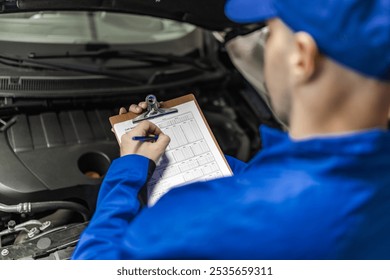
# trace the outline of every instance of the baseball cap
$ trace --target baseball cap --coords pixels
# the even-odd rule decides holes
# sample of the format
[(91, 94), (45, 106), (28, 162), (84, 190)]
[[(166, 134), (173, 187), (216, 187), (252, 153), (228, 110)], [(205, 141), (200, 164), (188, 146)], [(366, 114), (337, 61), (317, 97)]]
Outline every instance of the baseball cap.
[(225, 13), (228, 18), (239, 23), (250, 23), (261, 22), (273, 18), (278, 17), (295, 32), (304, 31), (308, 33), (313, 37), (322, 53), (348, 68), (375, 79), (390, 82), (390, 0), (226, 0)]

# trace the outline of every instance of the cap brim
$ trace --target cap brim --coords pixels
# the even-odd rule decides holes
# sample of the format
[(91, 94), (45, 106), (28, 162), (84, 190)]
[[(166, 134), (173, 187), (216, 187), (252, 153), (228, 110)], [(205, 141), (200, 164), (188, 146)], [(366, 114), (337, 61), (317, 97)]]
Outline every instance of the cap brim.
[(261, 22), (266, 20), (278, 16), (273, 6), (273, 0), (227, 0), (225, 7), (225, 15), (231, 20), (238, 23), (250, 23)]

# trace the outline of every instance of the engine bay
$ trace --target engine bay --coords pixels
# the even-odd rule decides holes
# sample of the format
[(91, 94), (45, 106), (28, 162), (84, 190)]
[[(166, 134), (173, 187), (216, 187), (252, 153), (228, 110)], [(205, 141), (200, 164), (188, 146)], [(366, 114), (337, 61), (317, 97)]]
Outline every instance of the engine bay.
[[(0, 158), (2, 167), (0, 171), (0, 259), (69, 259), (80, 234), (93, 214), (100, 185), (112, 161), (119, 156), (118, 144), (108, 120), (110, 116), (117, 114), (119, 108), (137, 102), (143, 98), (132, 95), (131, 97), (112, 98), (99, 103), (90, 104), (86, 102), (70, 106), (26, 111), (21, 114), (14, 115), (14, 122), (0, 133)], [(219, 87), (217, 88), (198, 88), (191, 90), (195, 95), (223, 152), (247, 162), (261, 145), (258, 133), (259, 118), (251, 108), (255, 103), (245, 101), (252, 89), (247, 89), (245, 95), (232, 93)], [(159, 99), (164, 100), (184, 93), (183, 91), (158, 92)], [(234, 86), (232, 90), (237, 90), (245, 84)]]
[[(224, 46), (216, 40), (212, 32), (193, 26), (163, 19), (100, 12), (78, 13), (49, 12), (29, 12), (2, 17), (2, 25), (11, 27), (17, 22), (23, 23), (24, 27), (0, 39), (2, 46), (0, 59), (0, 259), (69, 259), (81, 233), (93, 215), (100, 186), (112, 161), (119, 157), (119, 148), (108, 117), (118, 114), (120, 107), (140, 102), (149, 94), (154, 94), (158, 100), (168, 100), (191, 93), (195, 96), (223, 153), (247, 162), (262, 147), (258, 128), (260, 124), (278, 125), (262, 95), (246, 82), (233, 65)], [(116, 22), (129, 24), (128, 28), (120, 27)], [(84, 32), (92, 32), (92, 38), (84, 37)], [(73, 21), (78, 22), (79, 30), (75, 30)], [(81, 31), (81, 41), (74, 41)], [(42, 21), (47, 25), (33, 25)], [(51, 29), (53, 37), (46, 36)], [(62, 30), (61, 36), (55, 30)]]

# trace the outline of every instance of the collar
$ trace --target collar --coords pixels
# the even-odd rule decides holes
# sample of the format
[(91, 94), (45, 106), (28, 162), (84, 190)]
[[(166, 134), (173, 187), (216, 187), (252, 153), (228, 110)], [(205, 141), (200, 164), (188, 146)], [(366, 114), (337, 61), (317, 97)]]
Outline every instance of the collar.
[(353, 154), (357, 155), (362, 154), (369, 154), (377, 152), (390, 152), (390, 131), (375, 128), (373, 129), (336, 135), (322, 135), (315, 137), (299, 140), (291, 139), (289, 135), (283, 131), (263, 125), (260, 128), (261, 137), (262, 139), (263, 149), (271, 151), (289, 151), (295, 153), (312, 153), (347, 154)]

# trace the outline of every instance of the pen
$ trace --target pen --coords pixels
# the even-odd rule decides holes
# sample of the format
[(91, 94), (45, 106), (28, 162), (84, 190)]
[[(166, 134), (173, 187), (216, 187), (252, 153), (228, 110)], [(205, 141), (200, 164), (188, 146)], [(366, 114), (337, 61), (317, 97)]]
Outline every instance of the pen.
[(133, 140), (145, 142), (143, 141), (157, 141), (158, 137), (158, 135), (155, 135), (151, 136), (133, 136), (132, 139)]

